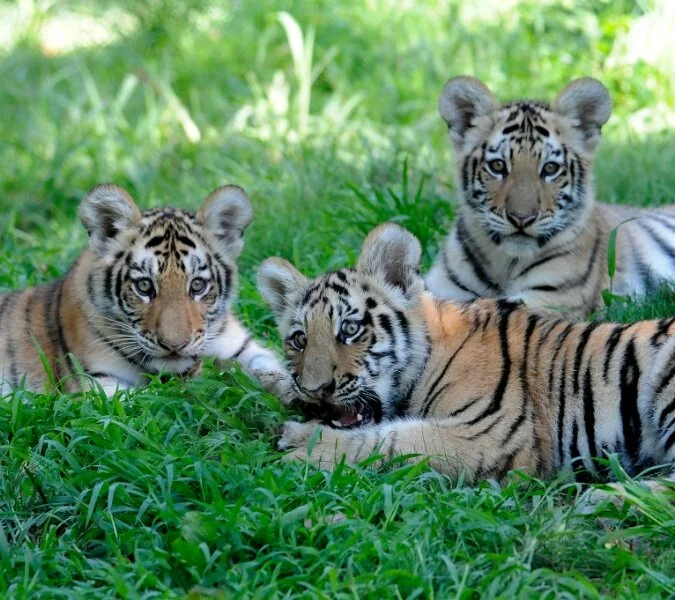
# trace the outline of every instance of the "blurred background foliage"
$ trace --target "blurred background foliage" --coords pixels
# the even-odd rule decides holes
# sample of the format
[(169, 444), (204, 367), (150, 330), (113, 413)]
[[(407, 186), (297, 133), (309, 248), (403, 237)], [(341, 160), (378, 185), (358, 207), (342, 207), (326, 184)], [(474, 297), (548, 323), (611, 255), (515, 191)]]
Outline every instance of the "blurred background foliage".
[[(0, 285), (13, 287), (47, 279), (62, 271), (80, 249), (85, 237), (75, 218), (77, 204), (92, 185), (109, 180), (128, 187), (141, 206), (160, 204), (197, 205), (210, 189), (224, 182), (236, 182), (247, 188), (258, 210), (242, 263), (245, 270), (268, 254), (283, 254), (313, 272), (352, 259), (364, 230), (381, 220), (395, 218), (415, 230), (432, 256), (453, 208), (451, 153), (436, 107), (439, 91), (448, 77), (467, 73), (483, 79), (500, 98), (536, 97), (549, 100), (573, 77), (589, 75), (601, 79), (613, 94), (614, 110), (599, 157), (599, 196), (608, 201), (658, 204), (672, 201), (674, 144), (675, 54), (670, 40), (675, 29), (675, 3), (668, 0), (443, 0), (247, 1), (209, 2), (204, 0), (94, 1), (23, 0), (0, 4), (0, 127), (0, 230), (6, 255), (0, 264)], [(310, 244), (319, 250), (319, 257), (304, 250)]]

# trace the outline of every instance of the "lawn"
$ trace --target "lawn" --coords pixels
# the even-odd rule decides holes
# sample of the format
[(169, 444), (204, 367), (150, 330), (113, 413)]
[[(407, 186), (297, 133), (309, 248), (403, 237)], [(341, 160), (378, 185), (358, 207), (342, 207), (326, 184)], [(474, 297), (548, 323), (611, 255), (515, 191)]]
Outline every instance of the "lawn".
[[(389, 0), (212, 2), (182, 1), (36, 2), (0, 4), (0, 288), (20, 288), (61, 276), (85, 245), (86, 235), (76, 216), (79, 201), (94, 184), (111, 180), (128, 188), (141, 207), (171, 204), (195, 209), (211, 188), (233, 182), (246, 188), (257, 211), (240, 261), (241, 287), (237, 311), (255, 333), (277, 346), (272, 318), (255, 289), (255, 265), (270, 255), (286, 256), (309, 275), (354, 262), (365, 233), (382, 220), (397, 220), (423, 241), (427, 267), (455, 213), (452, 156), (435, 103), (445, 79), (458, 73), (479, 76), (503, 99), (532, 96), (550, 99), (574, 76), (600, 77), (612, 94), (615, 108), (596, 162), (597, 197), (610, 202), (656, 205), (672, 202), (675, 185), (675, 69), (671, 39), (675, 18), (670, 1), (593, 0), (425, 1)], [(0, 402), (0, 596), (15, 598), (114, 597), (524, 598), (675, 597), (675, 505), (630, 483), (621, 510), (609, 503), (586, 515), (577, 508), (583, 485), (563, 480), (542, 482), (514, 473), (506, 486), (487, 481), (472, 488), (434, 473), (425, 464), (375, 471), (366, 465), (327, 473), (281, 460), (274, 443), (280, 424), (293, 415), (233, 366), (221, 371), (210, 365), (198, 379), (169, 381), (107, 399), (95, 395), (39, 395), (18, 391)], [(675, 294), (666, 290), (653, 300), (612, 304), (608, 316), (623, 321), (675, 314)]]

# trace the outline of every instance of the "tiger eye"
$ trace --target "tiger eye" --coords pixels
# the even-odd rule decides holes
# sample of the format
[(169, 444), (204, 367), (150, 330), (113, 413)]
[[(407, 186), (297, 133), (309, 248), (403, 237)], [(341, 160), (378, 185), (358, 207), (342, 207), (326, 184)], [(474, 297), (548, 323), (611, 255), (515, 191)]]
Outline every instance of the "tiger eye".
[(191, 293), (195, 294), (199, 294), (205, 290), (207, 286), (207, 281), (202, 278), (194, 278), (190, 284), (190, 289)]
[(134, 281), (134, 285), (137, 291), (142, 295), (147, 296), (151, 294), (153, 290), (153, 285), (152, 281), (148, 278), (142, 278)]
[(301, 331), (296, 331), (289, 339), (290, 344), (295, 350), (301, 351), (305, 348), (307, 343), (307, 339), (305, 333)]
[(342, 323), (341, 328), (342, 333), (347, 336), (353, 336), (357, 334), (360, 329), (360, 324), (353, 320), (347, 320)]
[(488, 162), (488, 168), (495, 173), (502, 175), (506, 173), (506, 165), (504, 161), (500, 159), (496, 159)]
[(542, 170), (545, 175), (549, 175), (549, 176), (553, 175), (559, 171), (560, 167), (557, 163), (553, 162), (548, 162), (546, 163), (545, 163)]

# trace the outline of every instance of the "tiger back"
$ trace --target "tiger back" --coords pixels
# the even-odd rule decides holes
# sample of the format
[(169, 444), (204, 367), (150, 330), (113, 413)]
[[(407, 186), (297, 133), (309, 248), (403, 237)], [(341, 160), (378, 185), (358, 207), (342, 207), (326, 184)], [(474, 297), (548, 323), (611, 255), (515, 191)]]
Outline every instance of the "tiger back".
[(596, 460), (616, 452), (630, 474), (657, 464), (671, 469), (675, 460), (675, 318), (622, 325), (595, 322), (579, 324), (538, 314), (522, 304), (500, 299), (478, 299), (461, 303), (440, 300), (427, 292), (418, 273), (421, 249), (415, 237), (399, 226), (388, 224), (375, 229), (366, 239), (356, 269), (343, 269), (309, 281), (286, 261), (271, 258), (259, 270), (259, 288), (276, 315), (300, 408), (315, 419), (305, 423), (287, 422), (279, 446), (292, 451), (288, 455), (330, 468), (344, 458), (353, 464), (375, 453), (384, 461), (406, 457), (428, 458), (435, 469), (456, 476), (462, 472), (469, 482), (485, 478), (502, 479), (510, 469), (522, 469), (534, 475), (547, 476), (579, 467), (587, 477), (607, 476)]
[(590, 77), (571, 82), (551, 104), (529, 100), (500, 104), (484, 83), (469, 77), (458, 77), (447, 81), (438, 104), (455, 151), (460, 204), (456, 220), (426, 279), (429, 289), (439, 297), (463, 301), (479, 297), (501, 297), (521, 300), (535, 310), (559, 313), (574, 319), (585, 318), (602, 307), (602, 291), (609, 287), (607, 243), (611, 231), (619, 226), (616, 249), (616, 272), (611, 289), (618, 295), (643, 295), (664, 282), (675, 280), (675, 208), (647, 209), (595, 203), (592, 163), (600, 133), (611, 112), (611, 101), (605, 86)]
[[(236, 186), (223, 186), (209, 195), (197, 213), (167, 207), (141, 212), (127, 192), (115, 184), (94, 187), (80, 206), (80, 217), (89, 234), (89, 246), (63, 278), (41, 286), (0, 296), (0, 380), (3, 392), (23, 382), (27, 388), (41, 390), (60, 381), (66, 390), (76, 390), (95, 380), (108, 392), (143, 384), (146, 374), (168, 372), (182, 375), (196, 372), (203, 356), (225, 359), (236, 357), (247, 371), (257, 374), (279, 373), (281, 364), (272, 352), (258, 345), (232, 314), (231, 307), (236, 296), (237, 282), (236, 259), (243, 246), (243, 233), (253, 217), (252, 207), (244, 191)], [(74, 374), (83, 371), (87, 376), (83, 378)]]

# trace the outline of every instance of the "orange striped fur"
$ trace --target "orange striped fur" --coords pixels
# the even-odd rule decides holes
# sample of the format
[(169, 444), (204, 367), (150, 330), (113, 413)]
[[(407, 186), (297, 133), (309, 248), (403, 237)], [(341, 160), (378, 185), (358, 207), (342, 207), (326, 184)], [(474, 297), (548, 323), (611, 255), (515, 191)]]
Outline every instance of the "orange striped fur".
[(308, 281), (287, 262), (273, 258), (262, 265), (259, 275), (259, 289), (275, 311), (300, 407), (315, 419), (305, 423), (287, 422), (279, 445), (293, 457), (330, 468), (344, 457), (352, 464), (378, 452), (386, 460), (411, 454), (429, 458), (433, 467), (452, 476), (464, 473), (469, 481), (487, 478), (502, 479), (510, 469), (518, 469), (544, 476), (577, 469), (581, 477), (604, 478), (608, 474), (596, 460), (616, 452), (629, 474), (660, 464), (672, 469), (675, 458), (675, 318), (622, 325), (607, 323), (576, 323), (535, 313), (521, 303), (483, 298), (461, 303), (440, 300), (427, 293), (418, 272), (421, 251), (418, 241), (404, 229), (390, 224), (377, 228), (367, 237), (356, 269), (344, 269)]
[[(38, 287), (0, 295), (0, 391), (4, 393), (23, 382), (28, 389), (41, 390), (59, 383), (64, 389), (73, 391), (96, 382), (107, 392), (143, 384), (147, 373), (169, 372), (186, 375), (197, 371), (204, 356), (225, 359), (236, 357), (244, 368), (260, 377), (268, 388), (282, 394), (279, 381), (283, 371), (275, 354), (257, 344), (232, 314), (231, 305), (236, 296), (237, 276), (236, 259), (243, 245), (242, 236), (252, 217), (252, 208), (242, 188), (225, 185), (209, 195), (197, 214), (173, 208), (160, 208), (141, 213), (127, 192), (114, 185), (101, 185), (93, 189), (80, 206), (80, 215), (89, 235), (89, 246), (62, 279)], [(87, 376), (77, 375), (81, 368)], [(45, 370), (41, 353), (48, 366)]]

